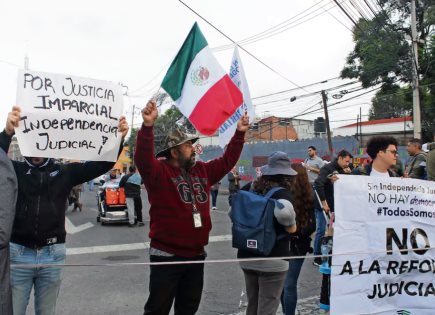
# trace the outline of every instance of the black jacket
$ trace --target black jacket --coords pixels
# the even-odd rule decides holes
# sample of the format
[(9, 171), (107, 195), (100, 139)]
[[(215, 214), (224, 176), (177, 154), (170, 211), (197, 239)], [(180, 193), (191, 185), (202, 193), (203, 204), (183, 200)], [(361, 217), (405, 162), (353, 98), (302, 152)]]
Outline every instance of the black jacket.
[[(321, 169), (318, 177), (314, 183), (314, 188), (317, 192), (321, 201), (326, 200), (331, 210), (334, 211), (334, 191), (333, 184), (328, 176), (334, 174), (346, 174), (343, 170), (338, 164), (337, 159), (335, 159), (329, 163), (324, 165)], [(321, 205), (318, 202), (317, 198), (315, 198), (315, 206), (317, 209), (321, 209)]]
[[(125, 196), (128, 198), (134, 198), (139, 197), (141, 196), (140, 185), (135, 184), (127, 182), (127, 180), (135, 173), (130, 173), (128, 174), (123, 176), (120, 181), (119, 183), (119, 187), (124, 187)], [(140, 182), (143, 183), (143, 181)]]
[[(18, 197), (16, 205), (16, 212), (10, 241), (31, 248), (38, 248), (57, 243), (64, 243), (66, 234), (65, 227), (65, 213), (67, 202), (67, 198), (72, 188), (76, 185), (84, 183), (105, 173), (113, 167), (114, 162), (94, 162), (59, 164), (55, 164), (51, 158), (46, 166), (40, 167), (33, 167), (25, 162), (12, 161), (18, 181)], [(7, 153), (10, 144), (11, 138), (3, 131), (0, 135), (0, 147)]]

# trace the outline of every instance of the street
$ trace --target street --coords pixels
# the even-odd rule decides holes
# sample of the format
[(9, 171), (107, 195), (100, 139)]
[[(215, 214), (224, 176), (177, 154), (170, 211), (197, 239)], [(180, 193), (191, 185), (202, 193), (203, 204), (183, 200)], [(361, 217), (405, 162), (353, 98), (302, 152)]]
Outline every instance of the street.
[[(88, 186), (84, 185), (85, 191), (80, 195), (84, 206), (82, 212), (71, 212), (71, 206), (66, 214), (67, 240), (67, 263), (78, 266), (66, 266), (58, 301), (57, 314), (61, 315), (72, 314), (142, 314), (144, 305), (148, 292), (149, 267), (144, 265), (128, 266), (122, 264), (148, 262), (149, 230), (148, 202), (145, 193), (143, 193), (143, 210), (145, 226), (130, 228), (126, 225), (102, 225), (96, 222), (97, 211), (95, 194), (96, 186), (93, 192), (88, 191)], [(244, 282), (242, 272), (237, 262), (230, 263), (213, 263), (205, 265), (205, 281), (203, 295), (198, 314), (244, 314), (246, 300), (244, 296)], [(227, 195), (219, 195), (218, 200), (218, 211), (212, 211), (213, 227), (208, 247), (207, 245), (208, 260), (231, 259), (236, 258), (236, 250), (232, 248), (230, 239), (231, 231), (230, 219), (227, 214), (228, 207)], [(299, 314), (322, 314), (317, 308), (321, 277), (316, 267), (311, 264), (312, 260), (307, 258), (302, 270), (299, 283)], [(33, 314), (33, 299), (29, 303), (28, 313)], [(105, 266), (81, 266), (81, 265), (97, 264)]]

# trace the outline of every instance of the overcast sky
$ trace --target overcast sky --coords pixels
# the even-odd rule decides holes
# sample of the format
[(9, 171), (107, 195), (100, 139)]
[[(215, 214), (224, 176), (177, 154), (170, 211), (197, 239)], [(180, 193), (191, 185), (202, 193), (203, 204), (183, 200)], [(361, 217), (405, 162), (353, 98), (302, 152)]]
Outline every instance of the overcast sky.
[[(17, 69), (24, 66), (24, 56), (28, 53), (30, 70), (68, 74), (118, 82), (128, 86), (129, 97), (125, 97), (124, 112), (130, 116), (132, 104), (143, 106), (151, 95), (156, 92), (167, 69), (193, 24), (197, 21), (210, 46), (215, 49), (215, 55), (224, 69), (228, 72), (233, 49), (221, 50), (222, 46), (232, 43), (178, 1), (172, 0), (150, 1), (139, 0), (71, 1), (16, 1), (3, 2), (0, 14), (0, 97), (2, 109), (0, 113), (0, 124), (5, 125), (7, 113), (15, 102)], [(305, 0), (301, 1), (277, 0), (218, 0), (185, 0), (188, 5), (237, 42), (279, 25), (278, 34), (242, 46), (278, 73), (272, 71), (240, 49), (240, 53), (252, 95), (258, 116), (269, 114), (286, 117), (294, 116), (311, 106), (319, 108), (320, 95), (302, 98), (290, 103), (289, 98), (348, 82), (338, 80), (260, 99), (255, 97), (295, 88), (295, 84), (302, 86), (338, 76), (348, 54), (353, 48), (351, 24), (331, 0)], [(353, 122), (336, 122), (342, 119), (355, 119), (361, 105), (364, 113), (368, 113), (370, 96), (338, 105), (330, 114), (333, 127)], [(313, 119), (320, 114), (312, 114), (300, 118)], [(329, 102), (335, 102), (331, 92)]]

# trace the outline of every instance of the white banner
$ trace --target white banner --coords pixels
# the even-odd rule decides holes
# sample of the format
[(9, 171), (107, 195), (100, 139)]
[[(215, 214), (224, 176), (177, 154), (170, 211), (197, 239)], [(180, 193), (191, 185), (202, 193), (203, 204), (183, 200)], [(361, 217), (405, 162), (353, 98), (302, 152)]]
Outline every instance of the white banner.
[[(434, 315), (435, 285), (435, 251), (427, 248), (435, 246), (435, 182), (411, 179), (357, 176), (342, 176), (334, 185), (336, 219), (334, 227), (333, 254), (332, 265), (331, 288), (331, 314), (336, 315), (365, 314), (418, 315)], [(343, 253), (355, 253), (355, 252), (372, 254), (363, 254), (339, 255)], [(388, 255), (387, 250), (393, 250)], [(408, 249), (418, 249), (413, 251)]]
[(237, 126), (237, 123), (245, 112), (246, 111), (250, 118), (250, 124), (254, 121), (255, 117), (255, 113), (252, 104), (249, 89), (244, 72), (241, 60), (239, 55), (237, 45), (234, 50), (234, 51), (229, 74), (231, 79), (240, 90), (242, 92), (244, 101), (243, 103), (236, 111), (219, 129), (219, 146), (223, 148), (227, 145), (234, 134)]
[(121, 87), (110, 82), (59, 74), (46, 73), (20, 70), (18, 74), (17, 105), (22, 108), (20, 126), (15, 130), (21, 152), (23, 156), (63, 158), (78, 160), (116, 161), (122, 136), (118, 132), (118, 120), (123, 111), (123, 99)]

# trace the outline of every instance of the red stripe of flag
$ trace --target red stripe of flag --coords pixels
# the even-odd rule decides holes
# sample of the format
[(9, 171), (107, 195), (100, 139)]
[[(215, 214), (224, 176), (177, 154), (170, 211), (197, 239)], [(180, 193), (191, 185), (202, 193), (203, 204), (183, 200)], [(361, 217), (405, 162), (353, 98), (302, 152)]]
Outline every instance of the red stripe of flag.
[(231, 80), (228, 75), (225, 75), (210, 88), (201, 98), (193, 110), (189, 118), (190, 121), (201, 134), (208, 135), (213, 135), (216, 131), (229, 117), (233, 115), (236, 110), (243, 102), (243, 95), (237, 87)]

